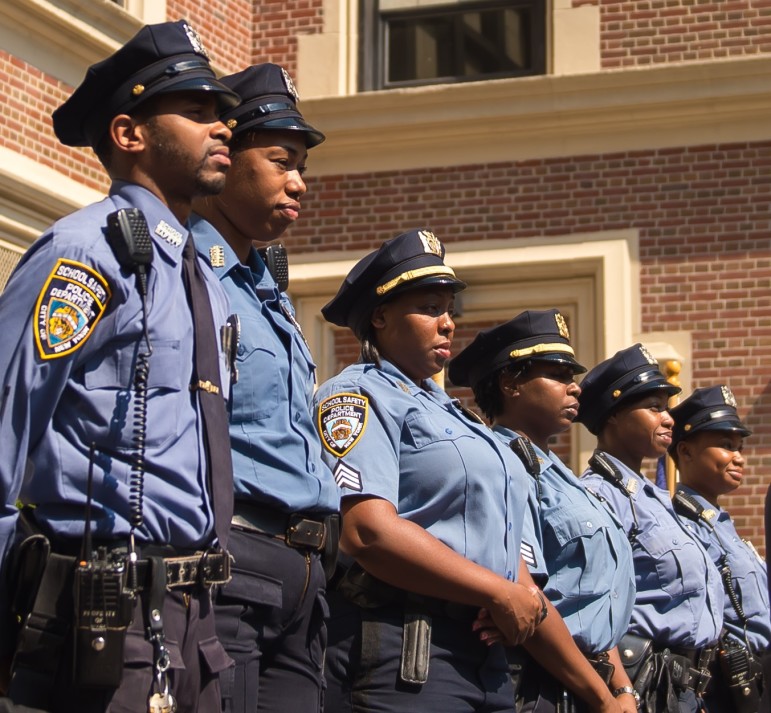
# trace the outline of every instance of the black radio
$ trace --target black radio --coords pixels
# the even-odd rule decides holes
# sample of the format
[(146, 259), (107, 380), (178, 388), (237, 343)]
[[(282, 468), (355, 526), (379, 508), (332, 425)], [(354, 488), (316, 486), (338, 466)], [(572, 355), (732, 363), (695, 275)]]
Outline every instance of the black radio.
[(95, 556), (89, 561), (80, 561), (75, 572), (75, 625), (74, 678), (77, 685), (88, 687), (118, 687), (122, 676), (125, 638), (127, 630), (132, 621), (135, 598), (134, 590), (126, 590), (126, 565), (125, 554), (118, 556), (108, 554), (104, 548), (98, 548)]

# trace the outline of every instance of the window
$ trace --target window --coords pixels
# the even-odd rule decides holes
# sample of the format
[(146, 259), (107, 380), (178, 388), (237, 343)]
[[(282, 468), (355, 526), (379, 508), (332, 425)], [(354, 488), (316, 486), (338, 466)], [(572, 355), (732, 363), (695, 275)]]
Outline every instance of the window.
[(412, 3), (396, 0), (360, 0), (360, 69), (360, 90), (365, 90), (543, 74), (545, 70), (545, 3), (541, 0), (472, 0), (438, 5), (434, 2)]

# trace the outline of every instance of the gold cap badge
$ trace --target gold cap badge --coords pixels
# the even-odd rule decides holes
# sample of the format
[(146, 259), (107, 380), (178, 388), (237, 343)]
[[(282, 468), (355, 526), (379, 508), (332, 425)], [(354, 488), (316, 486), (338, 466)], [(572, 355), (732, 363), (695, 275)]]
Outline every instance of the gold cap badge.
[(442, 246), (440, 240), (430, 231), (423, 230), (418, 231), (418, 235), (424, 247), (424, 251), (435, 255), (441, 258), (442, 256)]
[(559, 331), (560, 336), (568, 340), (570, 339), (569, 331), (565, 320), (562, 314), (558, 312), (555, 316), (555, 320)]

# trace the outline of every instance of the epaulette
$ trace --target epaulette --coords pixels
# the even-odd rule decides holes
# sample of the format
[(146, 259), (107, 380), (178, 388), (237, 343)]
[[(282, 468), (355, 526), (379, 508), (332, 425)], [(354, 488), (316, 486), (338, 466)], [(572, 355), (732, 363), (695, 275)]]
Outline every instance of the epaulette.
[(631, 529), (627, 534), (628, 540), (633, 544), (636, 540), (640, 529), (634, 501), (631, 494), (636, 491), (637, 480), (631, 479), (629, 482), (631, 487), (625, 486), (623, 475), (618, 468), (601, 450), (596, 449), (588, 462), (593, 471), (595, 472), (612, 485), (619, 489), (625, 496), (628, 499), (634, 524)]
[(537, 479), (540, 474), (540, 465), (538, 457), (530, 440), (524, 437), (519, 437), (511, 440), (509, 444), (510, 448), (519, 458), (522, 462), (526, 470), (529, 474)]
[(691, 495), (680, 490), (677, 490), (672, 499), (675, 512), (696, 522), (700, 521), (706, 523), (710, 528), (714, 530), (714, 525), (711, 521), (710, 517), (710, 513), (714, 514), (714, 511), (708, 511)]
[(593, 471), (615, 486), (619, 488), (629, 497), (629, 492), (624, 484), (623, 476), (619, 469), (607, 458), (603, 452), (599, 450), (595, 450), (589, 461), (589, 464)]

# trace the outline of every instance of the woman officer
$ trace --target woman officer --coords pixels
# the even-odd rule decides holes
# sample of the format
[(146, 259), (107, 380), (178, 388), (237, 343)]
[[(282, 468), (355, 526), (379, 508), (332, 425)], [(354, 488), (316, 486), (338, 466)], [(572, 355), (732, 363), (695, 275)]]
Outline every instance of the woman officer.
[(585, 486), (605, 498), (623, 524), (632, 545), (637, 592), (628, 633), (618, 645), (624, 665), (642, 700), (642, 710), (652, 713), (661, 711), (689, 713), (701, 709), (700, 699), (709, 680), (708, 666), (722, 625), (723, 597), (719, 574), (701, 545), (678, 520), (667, 491), (658, 488), (641, 474), (643, 459), (663, 456), (671, 442), (673, 421), (668, 411), (668, 398), (680, 390), (667, 382), (650, 353), (639, 343), (621, 351), (593, 368), (582, 381), (578, 419), (598, 438), (598, 446), (582, 479)]
[(740, 538), (729, 515), (720, 505), (720, 497), (736, 490), (741, 484), (745, 460), (742, 454), (744, 438), (752, 434), (738, 417), (734, 395), (726, 385), (698, 389), (670, 412), (675, 422), (670, 452), (679, 470), (680, 482), (674, 500), (675, 508), (681, 519), (707, 550), (722, 576), (724, 591), (724, 627), (717, 656), (710, 667), (713, 677), (704, 696), (709, 713), (755, 713), (758, 709), (762, 689), (761, 658), (771, 645), (767, 572), (766, 565), (752, 546)]
[(520, 562), (519, 545), (526, 489), (521, 464), (494, 435), (431, 380), (449, 358), (454, 328), (452, 316), (455, 292), (465, 286), (443, 262), (444, 248), (429, 230), (413, 230), (388, 241), (354, 266), (334, 299), (321, 310), (329, 322), (351, 328), (361, 343), (361, 360), (321, 386), (317, 396), (318, 424), (326, 456), (342, 492), (343, 527), (340, 547), (351, 563), (330, 602), (327, 711), (373, 711), (435, 710), (451, 712), (514, 710), (513, 693), (503, 645), (477, 618), (483, 608), (506, 641), (518, 644), (539, 628), (531, 640), (537, 648), (541, 630), (560, 625), (556, 612), (540, 622), (551, 609)]
[[(530, 477), (527, 517), (523, 533), (523, 553), (535, 580), (545, 580), (544, 591), (563, 618), (573, 638), (568, 647), (572, 670), (584, 669), (582, 685), (607, 693), (608, 686), (625, 711), (632, 713), (637, 709), (635, 693), (618, 656), (616, 645), (626, 631), (634, 600), (634, 575), (631, 549), (619, 522), (601, 502), (582, 487), (578, 479), (548, 446), (551, 438), (569, 428), (577, 414), (580, 389), (573, 377), (587, 370), (575, 360), (565, 319), (556, 309), (524, 312), (510, 321), (479, 333), (468, 347), (452, 360), (448, 374), (454, 384), (472, 387), (476, 401), (504, 443), (522, 458)], [(518, 695), (519, 711), (554, 712), (559, 704), (582, 691), (571, 691), (562, 684), (563, 670), (551, 660), (545, 670), (525, 652), (520, 651), (522, 668)], [(585, 710), (578, 701), (576, 710)]]

